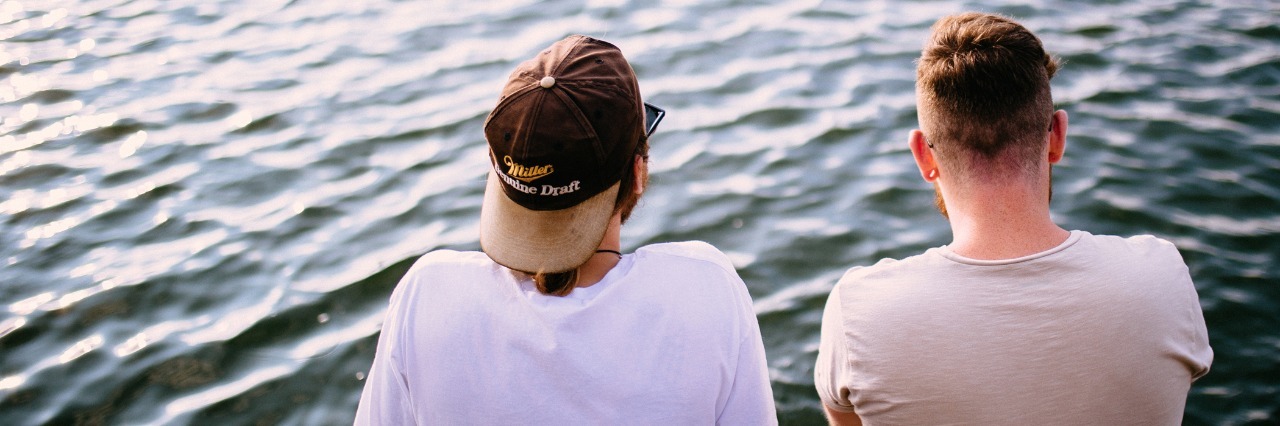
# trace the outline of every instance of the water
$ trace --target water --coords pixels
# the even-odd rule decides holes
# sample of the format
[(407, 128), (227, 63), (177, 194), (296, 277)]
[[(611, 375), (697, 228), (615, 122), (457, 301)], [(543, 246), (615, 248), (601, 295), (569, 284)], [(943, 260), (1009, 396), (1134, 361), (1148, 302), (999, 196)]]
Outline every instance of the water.
[(616, 42), (633, 62), (647, 99), (670, 112), (653, 141), (651, 190), (624, 231), (624, 249), (667, 240), (704, 239), (729, 252), (756, 301), (781, 419), (790, 425), (822, 422), (811, 374), (824, 295), (847, 267), (915, 253), (949, 241), (949, 231), (905, 150), (907, 131), (914, 127), (913, 60), (931, 22), (946, 13), (974, 9), (1017, 15), (1067, 62), (1054, 84), (1057, 103), (1071, 114), (1067, 158), (1055, 171), (1055, 219), (1069, 228), (1124, 235), (1151, 233), (1178, 244), (1197, 283), (1217, 358), (1211, 373), (1192, 388), (1186, 414), (1190, 424), (1272, 424), (1280, 420), (1280, 266), (1280, 5), (1271, 1), (1196, 2), (1156, 0), (1062, 4), (1040, 1), (987, 5), (957, 1), (500, 2), (255, 0), (11, 0), (0, 3), (0, 370), (0, 424), (341, 424), (351, 422), (389, 291), (417, 255), (436, 248), (474, 249), (486, 161), (481, 124), (513, 65), (568, 33), (585, 33)]

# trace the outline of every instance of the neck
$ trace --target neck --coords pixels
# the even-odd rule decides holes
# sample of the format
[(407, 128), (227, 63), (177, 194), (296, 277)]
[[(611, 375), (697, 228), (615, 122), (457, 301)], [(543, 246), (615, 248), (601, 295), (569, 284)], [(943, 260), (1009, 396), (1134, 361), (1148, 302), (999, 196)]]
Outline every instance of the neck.
[(1050, 217), (1047, 191), (1035, 190), (1032, 185), (1013, 184), (965, 188), (964, 194), (951, 194), (943, 187), (954, 242), (949, 246), (953, 252), (966, 257), (985, 260), (1011, 259), (1041, 252), (1057, 246), (1067, 239), (1069, 232), (1055, 224)]
[[(597, 252), (584, 264), (578, 270), (579, 274), (576, 287), (581, 288), (593, 285), (601, 281), (608, 272), (619, 263), (620, 259), (617, 254), (606, 252)], [(620, 237), (621, 219), (620, 215), (615, 214), (607, 228), (604, 237), (599, 246), (598, 250), (609, 250), (620, 251)]]

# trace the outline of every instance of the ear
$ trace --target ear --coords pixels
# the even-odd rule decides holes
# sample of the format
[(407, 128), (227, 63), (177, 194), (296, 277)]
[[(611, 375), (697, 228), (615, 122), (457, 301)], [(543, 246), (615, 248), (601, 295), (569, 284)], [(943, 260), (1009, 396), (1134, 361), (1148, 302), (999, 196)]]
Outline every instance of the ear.
[(925, 136), (920, 129), (915, 129), (910, 132), (908, 144), (913, 155), (915, 161), (923, 179), (927, 182), (934, 182), (940, 175), (933, 150), (929, 147)]
[(632, 190), (636, 194), (643, 194), (646, 188), (648, 169), (648, 163), (647, 159), (640, 155), (636, 155), (633, 164), (633, 180), (634, 184)]
[(1063, 110), (1056, 110), (1052, 116), (1048, 137), (1048, 160), (1050, 164), (1055, 164), (1062, 160), (1065, 150), (1065, 140), (1068, 124), (1068, 114)]

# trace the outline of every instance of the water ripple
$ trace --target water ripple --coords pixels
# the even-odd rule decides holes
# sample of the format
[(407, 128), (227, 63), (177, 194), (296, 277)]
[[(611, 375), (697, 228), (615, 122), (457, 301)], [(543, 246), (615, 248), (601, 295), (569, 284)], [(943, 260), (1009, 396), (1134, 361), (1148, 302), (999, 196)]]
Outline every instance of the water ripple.
[[(417, 254), (436, 248), (476, 249), (477, 220), (487, 161), (481, 126), (514, 64), (567, 33), (595, 34), (620, 45), (634, 64), (645, 98), (670, 112), (652, 143), (651, 189), (623, 233), (625, 246), (684, 238), (709, 241), (727, 251), (755, 297), (782, 421), (789, 424), (823, 423), (810, 376), (822, 306), (831, 285), (848, 268), (946, 243), (950, 234), (906, 150), (907, 131), (916, 127), (913, 60), (933, 19), (972, 6), (961, 2), (621, 2), (496, 2), (93, 0), (0, 1), (0, 249), (0, 423), (344, 423), (350, 420), (389, 291)], [(1280, 29), (1274, 2), (1251, 0), (1222, 4), (1160, 1), (995, 4), (983, 9), (1019, 16), (1066, 62), (1054, 83), (1058, 104), (1072, 114), (1067, 159), (1055, 169), (1055, 218), (1067, 226), (1102, 233), (1159, 235), (1178, 244), (1199, 286), (1217, 356), (1213, 372), (1194, 387), (1187, 408), (1188, 423), (1274, 422), (1275, 368), (1280, 342), (1264, 333), (1279, 315), (1280, 184), (1273, 176), (1280, 167)]]

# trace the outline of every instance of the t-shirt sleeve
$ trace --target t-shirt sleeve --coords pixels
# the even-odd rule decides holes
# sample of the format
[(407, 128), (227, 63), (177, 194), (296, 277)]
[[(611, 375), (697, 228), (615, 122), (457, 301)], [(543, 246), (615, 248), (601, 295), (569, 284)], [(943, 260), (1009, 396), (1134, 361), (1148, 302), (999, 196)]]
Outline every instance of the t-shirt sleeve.
[(1185, 296), (1185, 309), (1187, 322), (1183, 328), (1188, 335), (1183, 341), (1187, 344), (1184, 349), (1193, 381), (1205, 375), (1209, 372), (1214, 355), (1209, 343), (1207, 329), (1198, 295), (1186, 264), (1171, 243), (1167, 243), (1173, 253), (1172, 257), (1176, 262), (1177, 273), (1180, 280), (1179, 286)]
[(841, 285), (837, 284), (829, 296), (824, 310), (821, 327), (819, 349), (814, 368), (815, 387), (823, 404), (835, 411), (854, 412), (854, 407), (849, 398), (849, 349), (846, 344), (839, 290)]
[(774, 425), (778, 424), (762, 337), (749, 293), (744, 283), (724, 258), (721, 266), (727, 268), (726, 274), (735, 287), (738, 322), (740, 331), (735, 371), (726, 401), (723, 408), (718, 415), (716, 423), (723, 425)]
[(406, 387), (399, 369), (382, 354), (382, 344), (371, 368), (364, 387), (356, 413), (354, 425), (406, 425), (415, 424)]
[(409, 425), (416, 424), (412, 409), (413, 405), (408, 390), (408, 385), (398, 365), (397, 347), (401, 338), (403, 299), (406, 293), (412, 293), (409, 288), (417, 275), (418, 265), (414, 266), (402, 279), (393, 292), (382, 326), (373, 363), (368, 374), (361, 396), (354, 421), (354, 425)]

